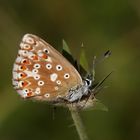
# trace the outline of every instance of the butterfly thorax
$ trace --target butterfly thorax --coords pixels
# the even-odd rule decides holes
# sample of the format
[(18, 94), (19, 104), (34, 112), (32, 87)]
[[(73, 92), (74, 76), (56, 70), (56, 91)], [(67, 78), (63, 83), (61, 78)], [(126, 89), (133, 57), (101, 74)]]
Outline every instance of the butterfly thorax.
[(87, 78), (88, 79), (83, 80), (83, 84), (81, 85), (76, 86), (71, 88), (69, 91), (68, 95), (66, 96), (66, 100), (71, 103), (71, 102), (80, 101), (83, 97), (88, 95), (88, 93), (89, 95), (91, 90), (90, 89), (92, 85), (93, 80), (92, 82), (92, 80)]

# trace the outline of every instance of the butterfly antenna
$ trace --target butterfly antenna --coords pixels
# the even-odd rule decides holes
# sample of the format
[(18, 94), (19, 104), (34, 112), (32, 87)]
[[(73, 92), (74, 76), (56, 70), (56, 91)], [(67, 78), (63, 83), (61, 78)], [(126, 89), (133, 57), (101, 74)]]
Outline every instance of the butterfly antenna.
[(93, 62), (93, 66), (95, 69), (95, 65), (100, 64), (102, 62), (111, 55), (111, 51), (109, 50), (107, 51), (102, 55), (104, 56), (102, 56), (97, 60), (96, 56), (94, 57)]
[(109, 86), (101, 86), (99, 87), (95, 90), (93, 95), (92, 98), (96, 97), (94, 96), (96, 95), (103, 89), (107, 88)]
[(100, 89), (101, 86), (104, 82), (114, 71), (112, 71), (105, 77), (94, 87), (92, 91), (94, 94), (95, 95), (99, 92), (95, 92), (99, 89)]

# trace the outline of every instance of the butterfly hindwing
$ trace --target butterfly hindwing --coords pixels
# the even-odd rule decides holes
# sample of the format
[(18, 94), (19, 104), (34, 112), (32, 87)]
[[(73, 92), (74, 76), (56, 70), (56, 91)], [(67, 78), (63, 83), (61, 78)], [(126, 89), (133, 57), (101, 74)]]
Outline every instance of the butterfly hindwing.
[(56, 50), (50, 45), (46, 42), (40, 38), (34, 35), (30, 34), (26, 34), (23, 38), (18, 53), (13, 69), (13, 84), (15, 88), (21, 96), (25, 98), (29, 97), (33, 97), (37, 99), (52, 101), (57, 99), (57, 97), (65, 97), (70, 88), (71, 88), (82, 83), (82, 80), (79, 74), (75, 68)]

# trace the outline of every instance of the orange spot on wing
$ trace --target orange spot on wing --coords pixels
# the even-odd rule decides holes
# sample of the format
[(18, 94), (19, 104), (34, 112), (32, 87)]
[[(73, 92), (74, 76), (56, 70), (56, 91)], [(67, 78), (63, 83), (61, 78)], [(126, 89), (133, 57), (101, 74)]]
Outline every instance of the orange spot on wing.
[(20, 70), (24, 71), (25, 70), (28, 68), (24, 65), (21, 65), (20, 68)]
[(27, 93), (27, 97), (31, 97), (32, 96), (32, 92), (28, 92), (30, 93)]
[(21, 63), (27, 65), (31, 64), (31, 63), (28, 59), (24, 59)]
[(22, 72), (20, 75), (22, 79), (23, 78), (27, 77), (27, 74), (26, 74)]
[(47, 59), (48, 57), (48, 55), (47, 54), (43, 54), (42, 57), (42, 58)]
[(25, 87), (30, 83), (26, 81), (23, 81), (22, 84), (23, 89)]
[(38, 60), (38, 56), (36, 54), (34, 57), (33, 55), (33, 60)]

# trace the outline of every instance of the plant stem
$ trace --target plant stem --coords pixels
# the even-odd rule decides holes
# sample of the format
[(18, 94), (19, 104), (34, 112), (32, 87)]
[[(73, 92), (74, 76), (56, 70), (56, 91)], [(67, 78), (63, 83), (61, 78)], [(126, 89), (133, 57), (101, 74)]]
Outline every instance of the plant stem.
[(78, 133), (78, 134), (80, 138), (80, 140), (88, 140), (88, 138), (83, 124), (80, 116), (77, 108), (74, 107), (74, 108), (70, 106), (69, 105), (69, 109), (71, 113), (72, 118), (74, 122), (74, 124)]

